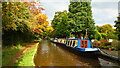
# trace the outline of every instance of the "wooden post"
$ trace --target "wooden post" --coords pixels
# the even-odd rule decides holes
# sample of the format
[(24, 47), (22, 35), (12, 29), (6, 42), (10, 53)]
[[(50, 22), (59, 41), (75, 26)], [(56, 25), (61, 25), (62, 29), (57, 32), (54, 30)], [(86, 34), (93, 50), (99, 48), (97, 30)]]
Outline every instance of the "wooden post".
[(88, 39), (87, 30), (86, 28), (86, 36), (85, 34), (86, 39)]

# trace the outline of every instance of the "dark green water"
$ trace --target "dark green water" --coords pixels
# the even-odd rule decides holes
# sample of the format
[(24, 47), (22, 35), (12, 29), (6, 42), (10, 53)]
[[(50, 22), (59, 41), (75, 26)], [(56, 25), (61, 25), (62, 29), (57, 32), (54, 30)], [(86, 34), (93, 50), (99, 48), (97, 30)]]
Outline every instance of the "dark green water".
[(36, 66), (87, 66), (91, 67), (96, 66), (102, 67), (100, 66), (118, 66), (118, 64), (114, 62), (111, 62), (107, 60), (105, 60), (101, 58), (95, 59), (87, 58), (80, 56), (78, 56), (62, 48), (58, 46), (55, 46), (57, 45), (46, 40), (42, 40), (38, 47), (38, 49), (34, 58), (34, 62)]

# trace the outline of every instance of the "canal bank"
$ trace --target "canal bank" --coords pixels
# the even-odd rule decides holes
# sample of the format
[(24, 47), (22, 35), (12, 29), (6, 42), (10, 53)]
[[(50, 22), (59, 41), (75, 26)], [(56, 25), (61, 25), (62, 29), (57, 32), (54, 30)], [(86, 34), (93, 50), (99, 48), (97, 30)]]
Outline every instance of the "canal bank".
[(101, 54), (99, 54), (97, 55), (103, 56), (110, 59), (114, 61), (118, 61), (120, 64), (120, 59), (119, 54), (118, 56), (119, 51), (111, 51), (104, 49), (100, 49)]
[[(15, 54), (11, 54), (14, 56), (11, 58), (5, 58), (8, 60), (9, 59), (10, 60), (7, 65), (3, 65), (2, 64), (3, 68), (5, 67), (6, 68), (10, 66), (13, 67), (14, 66), (18, 67), (16, 66), (34, 66), (33, 57), (34, 59), (34, 54), (36, 53), (37, 47), (39, 43), (28, 43), (30, 44), (26, 44), (26, 46), (25, 46), (21, 49)], [(11, 50), (13, 51), (12, 48)], [(22, 47), (21, 45), (20, 47)], [(9, 55), (8, 57), (10, 57)], [(10, 53), (11, 53), (11, 52), (10, 51)], [(4, 64), (4, 61), (3, 62)]]
[(67, 50), (61, 47), (58, 47), (62, 45), (63, 44), (59, 44), (59, 45), (48, 41), (46, 40), (42, 40), (38, 47), (37, 53), (36, 54), (34, 58), (34, 62), (36, 66), (87, 66), (91, 67), (98, 66), (100, 67), (105, 66), (118, 66), (118, 63), (117, 62), (113, 62), (108, 60), (105, 58), (106, 59), (100, 58), (94, 59), (90, 58), (86, 58), (86, 57), (79, 56), (71, 52), (70, 52)]
[(110, 50), (105, 49), (101, 49), (103, 52), (112, 56), (118, 57), (119, 59), (119, 56), (120, 50), (115, 51), (115, 50), (110, 51)]

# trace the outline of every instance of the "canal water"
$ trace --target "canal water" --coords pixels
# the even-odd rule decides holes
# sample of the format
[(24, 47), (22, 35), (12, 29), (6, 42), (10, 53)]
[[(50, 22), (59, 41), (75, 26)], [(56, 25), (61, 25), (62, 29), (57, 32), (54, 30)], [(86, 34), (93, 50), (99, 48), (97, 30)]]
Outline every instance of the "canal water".
[(60, 47), (53, 43), (46, 40), (42, 40), (38, 46), (38, 49), (34, 57), (34, 62), (36, 66), (87, 66), (91, 67), (98, 66), (100, 67), (105, 66), (112, 66), (110, 67), (114, 66), (118, 66), (117, 62), (112, 62), (108, 60), (106, 60), (102, 58), (95, 59), (83, 57), (84, 56), (79, 56), (72, 53), (67, 50), (64, 49)]

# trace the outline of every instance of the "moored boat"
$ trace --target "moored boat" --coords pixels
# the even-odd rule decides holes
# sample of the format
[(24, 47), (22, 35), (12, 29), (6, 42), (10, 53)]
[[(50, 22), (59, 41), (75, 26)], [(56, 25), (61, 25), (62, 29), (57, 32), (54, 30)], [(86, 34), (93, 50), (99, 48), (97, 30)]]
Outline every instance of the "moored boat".
[(96, 51), (99, 51), (99, 48), (94, 48), (90, 42), (90, 40), (88, 39), (56, 39), (56, 42), (62, 43), (66, 44), (66, 46), (74, 48), (80, 51), (84, 51), (87, 52), (94, 51), (92, 52)]
[[(99, 52), (99, 48), (94, 48), (90, 42), (90, 40), (88, 39), (66, 39), (60, 38), (62, 39), (56, 39), (53, 41), (58, 43), (65, 44), (62, 46), (65, 46), (69, 48), (72, 48), (74, 51), (75, 52), (77, 52), (77, 54), (84, 55), (88, 57), (88, 56), (91, 57), (95, 57), (96, 56), (95, 53)], [(70, 50), (71, 49), (69, 49), (69, 50)]]

